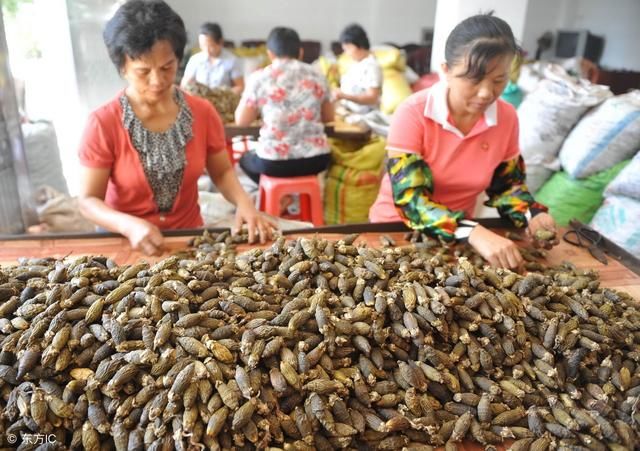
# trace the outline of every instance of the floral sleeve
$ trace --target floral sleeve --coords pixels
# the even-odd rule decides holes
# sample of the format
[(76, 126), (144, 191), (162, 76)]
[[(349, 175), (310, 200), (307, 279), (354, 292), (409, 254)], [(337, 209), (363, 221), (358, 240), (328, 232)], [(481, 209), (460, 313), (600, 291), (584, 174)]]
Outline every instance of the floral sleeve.
[(522, 155), (502, 163), (495, 170), (490, 186), (486, 191), (490, 199), (484, 205), (497, 208), (501, 217), (510, 219), (516, 227), (523, 227), (527, 225), (526, 214), (527, 210), (532, 210), (532, 214), (542, 211), (548, 211), (545, 206), (536, 202), (525, 184), (525, 165)]
[(388, 158), (387, 166), (392, 188), (394, 203), (404, 223), (412, 229), (424, 231), (430, 235), (448, 240), (453, 240), (458, 221), (464, 218), (464, 211), (451, 211), (445, 206), (432, 201), (430, 197), (433, 193), (433, 178), (430, 168), (421, 156), (409, 152)]

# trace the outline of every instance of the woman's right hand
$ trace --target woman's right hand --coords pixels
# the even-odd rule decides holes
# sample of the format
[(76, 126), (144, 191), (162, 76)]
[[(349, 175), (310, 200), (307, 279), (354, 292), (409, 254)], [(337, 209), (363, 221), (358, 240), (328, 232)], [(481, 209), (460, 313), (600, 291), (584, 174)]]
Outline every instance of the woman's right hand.
[(512, 269), (516, 268), (524, 261), (515, 243), (512, 241), (499, 235), (480, 225), (476, 225), (469, 236), (469, 244), (484, 258), (494, 267), (500, 267)]
[(132, 217), (127, 223), (123, 234), (128, 238), (132, 248), (142, 252), (146, 255), (159, 255), (163, 253), (164, 249), (164, 238), (159, 228), (153, 224), (141, 218)]

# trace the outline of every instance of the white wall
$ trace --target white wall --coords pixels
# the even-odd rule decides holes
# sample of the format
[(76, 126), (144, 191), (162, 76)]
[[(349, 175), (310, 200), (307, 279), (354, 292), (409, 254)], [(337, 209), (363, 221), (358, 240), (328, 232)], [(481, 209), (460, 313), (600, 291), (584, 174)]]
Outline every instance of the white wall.
[(527, 58), (534, 58), (537, 47), (537, 39), (543, 34), (548, 31), (553, 31), (560, 26), (565, 14), (563, 0), (535, 0), (528, 3), (527, 7), (525, 27), (520, 43), (522, 47), (527, 53)]
[(117, 0), (66, 0), (70, 33), (73, 47), (73, 54), (76, 66), (76, 74), (78, 86), (81, 96), (82, 106), (87, 111), (91, 111), (114, 97), (125, 85), (117, 70), (109, 58), (102, 35), (105, 24), (110, 19), (117, 8)]
[(265, 39), (272, 28), (276, 26), (289, 26), (297, 30), (303, 40), (319, 40), (322, 44), (322, 52), (329, 51), (331, 41), (338, 41), (339, 34), (346, 25), (353, 22), (361, 24), (367, 32), (372, 45), (389, 41), (402, 45), (410, 42), (419, 43), (422, 28), (433, 28), (436, 0), (401, 0), (393, 2), (386, 0), (270, 0), (266, 1), (244, 0), (168, 0), (168, 2), (182, 17), (189, 33), (190, 44), (197, 40), (197, 30), (202, 23), (208, 21), (220, 23), (226, 38), (238, 44), (241, 40), (254, 39)]
[(617, 0), (613, 1), (593, 0), (563, 0), (564, 8), (562, 22), (562, 27), (570, 29), (587, 29), (593, 33), (605, 36), (605, 43), (604, 50), (600, 65), (607, 68), (616, 69), (640, 70), (640, 51), (637, 46), (640, 41), (640, 0)]
[(600, 65), (605, 68), (616, 69), (640, 70), (640, 53), (637, 49), (637, 44), (640, 40), (640, 28), (637, 23), (640, 18), (640, 0), (617, 0), (613, 1), (591, 0), (531, 0), (528, 5), (525, 29), (522, 45), (529, 53), (530, 58), (534, 56), (537, 38), (546, 31), (554, 31), (558, 29), (587, 29), (593, 33), (605, 37), (605, 46)]
[(537, 39), (545, 32), (560, 29), (589, 29), (593, 34), (605, 36), (605, 46), (600, 65), (605, 68), (616, 69), (640, 70), (640, 52), (637, 48), (640, 38), (640, 0), (615, 0), (611, 1), (593, 0), (438, 0), (436, 10), (434, 44), (432, 55), (432, 70), (437, 70), (444, 57), (444, 46), (446, 38), (453, 27), (464, 18), (482, 11), (494, 10), (496, 15), (505, 19), (511, 26), (515, 36), (530, 58), (534, 57), (537, 45)]

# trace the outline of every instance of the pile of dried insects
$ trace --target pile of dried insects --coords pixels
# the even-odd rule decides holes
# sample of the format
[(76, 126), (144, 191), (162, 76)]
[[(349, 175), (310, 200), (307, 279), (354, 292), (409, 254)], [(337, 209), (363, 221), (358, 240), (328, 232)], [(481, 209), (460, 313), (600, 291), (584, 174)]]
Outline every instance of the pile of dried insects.
[[(25, 259), (17, 266), (0, 268), (0, 437), (55, 433), (56, 443), (41, 444), (40, 449), (238, 449), (331, 450), (335, 449), (426, 450), (443, 445), (452, 450), (462, 439), (478, 442), (490, 449), (507, 441), (512, 449), (619, 450), (637, 448), (640, 392), (640, 312), (638, 302), (625, 294), (600, 287), (595, 272), (578, 270), (569, 264), (522, 276), (511, 271), (487, 269), (473, 253), (420, 242), (398, 247), (388, 236), (380, 249), (357, 243), (355, 234), (334, 242), (318, 238), (278, 239), (270, 247), (237, 254), (230, 235), (205, 235), (194, 240), (194, 247), (157, 263), (120, 266), (101, 256), (73, 260)], [(36, 449), (23, 440), (18, 449)]]

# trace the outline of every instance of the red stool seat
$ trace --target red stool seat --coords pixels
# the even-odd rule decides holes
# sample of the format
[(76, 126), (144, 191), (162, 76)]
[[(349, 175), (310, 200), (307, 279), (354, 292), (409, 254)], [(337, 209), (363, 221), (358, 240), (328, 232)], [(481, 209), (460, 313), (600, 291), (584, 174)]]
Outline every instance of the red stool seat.
[(300, 220), (312, 222), (315, 226), (319, 226), (323, 225), (323, 207), (320, 186), (318, 179), (316, 175), (286, 178), (274, 177), (270, 177), (263, 174), (260, 177), (259, 189), (260, 209), (268, 214), (279, 217), (281, 213), (281, 206), (280, 201), (284, 195), (298, 194), (300, 199)]

